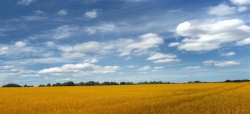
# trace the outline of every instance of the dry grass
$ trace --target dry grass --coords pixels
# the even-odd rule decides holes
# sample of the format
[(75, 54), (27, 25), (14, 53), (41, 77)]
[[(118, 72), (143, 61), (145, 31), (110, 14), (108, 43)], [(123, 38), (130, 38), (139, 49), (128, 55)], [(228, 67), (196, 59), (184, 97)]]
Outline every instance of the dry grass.
[(212, 83), (208, 84), (178, 84), (156, 85), (141, 85), (119, 86), (104, 86), (82, 87), (50, 87), (36, 88), (38, 87), (30, 88), (0, 88), (0, 114), (73, 114), (77, 113), (82, 114), (151, 114), (226, 114), (250, 114), (250, 83)]

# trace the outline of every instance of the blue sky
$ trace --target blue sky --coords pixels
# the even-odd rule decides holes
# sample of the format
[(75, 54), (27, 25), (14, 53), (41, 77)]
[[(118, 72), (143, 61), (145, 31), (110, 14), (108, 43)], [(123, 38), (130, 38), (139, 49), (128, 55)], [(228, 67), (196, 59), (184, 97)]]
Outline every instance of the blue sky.
[(197, 80), (204, 81), (223, 81), (227, 79), (244, 79), (249, 78), (250, 68), (249, 60), (250, 38), (250, 0), (215, 0), (211, 1), (205, 0), (99, 0), (24, 0), (1, 0), (0, 6), (0, 85), (8, 83), (29, 84), (34, 85), (70, 81), (79, 82), (83, 82), (92, 80), (101, 82), (106, 81), (130, 81), (134, 82), (147, 81), (159, 81), (184, 82)]

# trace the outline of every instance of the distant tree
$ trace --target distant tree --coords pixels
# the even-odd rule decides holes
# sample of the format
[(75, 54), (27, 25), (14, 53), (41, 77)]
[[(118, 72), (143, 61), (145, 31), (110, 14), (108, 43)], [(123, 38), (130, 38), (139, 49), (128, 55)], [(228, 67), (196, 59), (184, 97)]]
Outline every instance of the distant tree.
[(120, 85), (133, 85), (135, 83), (131, 82), (120, 82)]
[(2, 86), (3, 87), (23, 87), (19, 85), (14, 83), (10, 83)]
[(98, 82), (93, 81), (89, 81), (87, 82), (83, 85), (89, 86), (93, 86), (100, 85), (100, 83)]
[(194, 81), (194, 83), (203, 83), (200, 81)]
[(46, 86), (50, 87), (51, 85), (49, 82)]
[(62, 84), (60, 83), (56, 83), (51, 86), (62, 86)]
[(225, 80), (225, 82), (231, 82), (231, 80)]
[(41, 84), (37, 87), (45, 87), (45, 85)]
[(120, 82), (120, 85), (126, 85), (126, 82)]
[(61, 85), (66, 86), (75, 86), (74, 82), (72, 81), (67, 81), (69, 82), (65, 82)]
[(22, 87), (33, 87), (33, 85), (28, 85), (26, 84)]
[(84, 86), (86, 84), (83, 82), (81, 82), (76, 85), (78, 86)]
[(106, 81), (101, 84), (103, 85), (120, 85), (116, 82), (111, 82), (113, 81), (110, 82)]

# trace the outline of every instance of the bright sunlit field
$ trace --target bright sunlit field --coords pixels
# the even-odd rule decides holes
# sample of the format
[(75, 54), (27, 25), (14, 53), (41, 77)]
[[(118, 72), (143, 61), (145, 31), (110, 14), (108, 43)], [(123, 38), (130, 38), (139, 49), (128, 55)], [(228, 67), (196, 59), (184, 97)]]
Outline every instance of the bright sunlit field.
[(250, 83), (208, 83), (206, 84), (176, 84), (154, 85), (137, 85), (115, 86), (94, 86), (72, 87), (44, 87), (22, 88), (0, 88), (0, 114), (76, 114), (74, 113), (83, 114), (169, 114), (167, 113), (176, 114), (250, 114)]

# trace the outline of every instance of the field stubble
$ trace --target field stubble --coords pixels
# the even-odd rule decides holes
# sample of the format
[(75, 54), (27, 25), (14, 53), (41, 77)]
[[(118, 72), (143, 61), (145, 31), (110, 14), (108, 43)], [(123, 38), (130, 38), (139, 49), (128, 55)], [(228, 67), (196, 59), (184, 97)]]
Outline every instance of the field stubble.
[(138, 85), (116, 86), (95, 86), (85, 87), (56, 87), (12, 88), (0, 88), (0, 114), (67, 114), (72, 114), (76, 113), (83, 114), (152, 114), (202, 114), (250, 114), (250, 102), (249, 104), (250, 96), (250, 83), (209, 83), (205, 84), (174, 84), (152, 85)]

